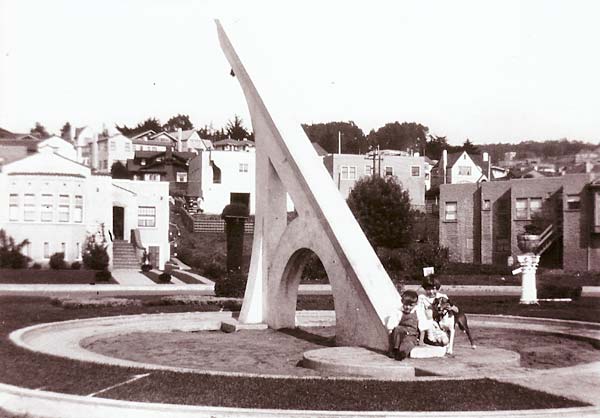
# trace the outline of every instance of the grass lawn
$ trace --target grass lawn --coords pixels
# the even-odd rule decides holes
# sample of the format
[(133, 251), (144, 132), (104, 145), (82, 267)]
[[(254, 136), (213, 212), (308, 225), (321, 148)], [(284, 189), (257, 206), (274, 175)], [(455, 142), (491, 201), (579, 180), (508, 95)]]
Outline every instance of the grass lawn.
[[(273, 378), (257, 378), (218, 376), (201, 374), (154, 371), (147, 377), (104, 393), (104, 397), (140, 401), (240, 407), (316, 409), (327, 410), (376, 410), (421, 411), (440, 410), (454, 411), (467, 410), (502, 410), (583, 406), (582, 403), (513, 385), (487, 379), (478, 379), (433, 385), (429, 382), (394, 382), (323, 380), (312, 379), (292, 380)], [(148, 303), (142, 306), (93, 307), (78, 309), (66, 309), (50, 304), (49, 298), (21, 297), (0, 297), (0, 304), (0, 355), (3, 371), (0, 375), (0, 382), (27, 387), (83, 395), (91, 393), (130, 379), (132, 375), (147, 372), (140, 369), (86, 363), (30, 352), (7, 342), (7, 336), (12, 330), (39, 323), (100, 316), (147, 313), (219, 310), (218, 305), (165, 305)], [(518, 302), (510, 298), (481, 298), (456, 299), (466, 312), (523, 314), (527, 308), (533, 316), (567, 317), (573, 319), (570, 311), (581, 311), (580, 318), (593, 317), (598, 321), (597, 300), (582, 299), (570, 305), (570, 310), (557, 305), (541, 305), (534, 316), (532, 307), (525, 306), (517, 313)], [(299, 308), (327, 307), (329, 300), (318, 297), (301, 297), (298, 303)], [(462, 396), (449, 396), (458, 392)], [(152, 302), (147, 296), (143, 301)]]
[[(95, 282), (95, 275), (96, 271), (83, 269), (79, 270), (75, 270), (65, 269), (61, 270), (43, 269), (0, 269), (0, 284), (89, 284)], [(112, 280), (101, 282), (96, 282), (96, 284), (114, 284), (118, 283), (113, 278)]]

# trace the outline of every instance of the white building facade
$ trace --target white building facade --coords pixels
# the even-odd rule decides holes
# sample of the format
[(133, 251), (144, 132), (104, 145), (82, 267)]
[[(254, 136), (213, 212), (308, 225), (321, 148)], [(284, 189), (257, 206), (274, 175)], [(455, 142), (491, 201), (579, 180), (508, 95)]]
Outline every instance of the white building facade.
[(34, 261), (46, 264), (53, 253), (64, 252), (66, 262), (79, 261), (88, 236), (95, 234), (103, 227), (108, 241), (108, 250), (112, 265), (112, 239), (130, 241), (133, 230), (138, 230), (142, 246), (156, 254), (156, 264), (161, 269), (169, 259), (168, 228), (169, 215), (168, 200), (168, 182), (143, 183), (126, 180), (113, 180), (109, 175), (93, 174), (90, 168), (46, 150), (2, 166), (0, 174), (0, 226), (19, 243), (26, 238), (30, 242), (23, 252)]

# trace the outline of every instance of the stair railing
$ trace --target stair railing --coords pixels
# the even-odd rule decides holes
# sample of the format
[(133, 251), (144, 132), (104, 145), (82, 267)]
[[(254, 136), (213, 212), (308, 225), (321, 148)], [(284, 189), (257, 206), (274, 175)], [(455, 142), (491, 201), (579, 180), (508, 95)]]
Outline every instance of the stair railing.
[(553, 224), (550, 224), (540, 235), (540, 240), (536, 252), (537, 256), (543, 254), (552, 244), (556, 240), (557, 236), (555, 228)]
[(131, 232), (131, 237), (130, 241), (132, 245), (133, 245), (135, 250), (136, 256), (140, 263), (140, 266), (142, 263), (142, 258), (144, 253), (147, 253), (146, 249), (143, 245), (140, 234), (140, 231), (137, 229), (132, 229)]

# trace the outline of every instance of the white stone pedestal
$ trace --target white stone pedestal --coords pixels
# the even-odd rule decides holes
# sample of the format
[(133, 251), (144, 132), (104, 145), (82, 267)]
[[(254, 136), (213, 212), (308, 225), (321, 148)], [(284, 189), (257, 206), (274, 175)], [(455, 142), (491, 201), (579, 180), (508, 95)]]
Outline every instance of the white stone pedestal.
[(540, 257), (532, 253), (527, 253), (516, 257), (521, 268), (519, 268), (522, 280), (522, 292), (520, 302), (522, 304), (537, 304), (536, 272)]

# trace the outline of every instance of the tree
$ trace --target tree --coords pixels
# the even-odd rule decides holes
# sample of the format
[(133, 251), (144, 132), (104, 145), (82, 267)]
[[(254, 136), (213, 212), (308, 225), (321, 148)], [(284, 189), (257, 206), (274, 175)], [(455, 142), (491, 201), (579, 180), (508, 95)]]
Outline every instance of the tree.
[(341, 152), (351, 154), (365, 153), (368, 149), (364, 132), (352, 121), (347, 122), (332, 122), (307, 125), (301, 125), (311, 142), (316, 142), (329, 153), (338, 153), (339, 137), (341, 133)]
[(425, 151), (425, 155), (430, 158), (434, 160), (440, 160), (443, 150), (448, 148), (447, 138), (444, 136), (437, 136), (429, 135), (428, 139), (429, 139), (426, 143)]
[(152, 130), (157, 133), (162, 131), (162, 126), (160, 122), (157, 118), (148, 118), (143, 122), (139, 123), (135, 128), (130, 128), (125, 125), (121, 126), (115, 125), (116, 129), (122, 134), (126, 136), (134, 136), (148, 130)]
[(30, 130), (30, 134), (37, 137), (41, 139), (45, 139), (49, 137), (50, 137), (50, 135), (47, 131), (45, 127), (39, 122), (36, 122), (35, 127)]
[(228, 122), (225, 129), (226, 133), (230, 138), (238, 140), (243, 140), (252, 138), (253, 140), (253, 135), (244, 127), (242, 119), (235, 115), (234, 119), (229, 121)]
[(186, 130), (190, 130), (195, 128), (187, 115), (178, 114), (177, 116), (174, 116), (169, 119), (166, 124), (164, 124), (162, 128), (164, 131), (171, 132), (176, 131), (179, 129)]
[(426, 144), (429, 128), (420, 124), (413, 122), (404, 122), (400, 124), (398, 121), (393, 123), (389, 123), (375, 131), (371, 131), (367, 138), (370, 146), (374, 148), (389, 149), (406, 151), (408, 149), (412, 149), (416, 151), (423, 152)]
[(67, 141), (72, 141), (71, 130), (71, 124), (67, 121), (63, 126), (61, 129), (60, 135), (61, 137), (62, 138)]
[(463, 144), (462, 149), (465, 151), (469, 154), (479, 154), (480, 152), (479, 148), (475, 145), (467, 138)]
[(112, 165), (111, 170), (111, 177), (114, 179), (129, 179), (130, 177), (129, 172), (124, 164), (119, 161), (117, 161)]
[(89, 235), (86, 240), (85, 247), (82, 254), (82, 259), (86, 268), (93, 270), (107, 270), (110, 260), (107, 250), (108, 246), (105, 234), (104, 224), (101, 224), (98, 233)]
[(410, 242), (414, 215), (410, 205), (410, 198), (408, 192), (403, 190), (394, 177), (369, 176), (361, 178), (355, 185), (347, 199), (347, 203), (371, 244), (375, 247), (397, 248), (406, 246)]

